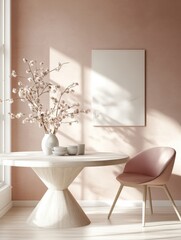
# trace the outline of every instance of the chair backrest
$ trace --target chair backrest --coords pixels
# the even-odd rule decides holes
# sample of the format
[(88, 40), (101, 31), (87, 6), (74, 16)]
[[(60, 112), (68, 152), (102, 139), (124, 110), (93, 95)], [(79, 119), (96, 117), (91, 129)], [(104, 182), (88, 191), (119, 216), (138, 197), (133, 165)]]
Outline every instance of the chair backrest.
[[(142, 174), (154, 177), (158, 177), (163, 172), (167, 169), (167, 172), (166, 177), (169, 178), (171, 174), (173, 167), (175, 159), (176, 153), (175, 149), (168, 147), (156, 147), (149, 149), (142, 152), (138, 154), (129, 160), (126, 164), (124, 170), (124, 172), (129, 173), (135, 173)], [(169, 179), (165, 179), (165, 181), (167, 180)]]

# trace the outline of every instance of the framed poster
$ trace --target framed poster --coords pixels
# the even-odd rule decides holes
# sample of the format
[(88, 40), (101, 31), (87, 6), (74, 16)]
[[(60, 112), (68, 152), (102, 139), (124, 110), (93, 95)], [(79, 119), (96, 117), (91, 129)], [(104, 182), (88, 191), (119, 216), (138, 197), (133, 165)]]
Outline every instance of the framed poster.
[(145, 50), (92, 50), (92, 73), (91, 77), (92, 89), (93, 121), (94, 126), (145, 126)]

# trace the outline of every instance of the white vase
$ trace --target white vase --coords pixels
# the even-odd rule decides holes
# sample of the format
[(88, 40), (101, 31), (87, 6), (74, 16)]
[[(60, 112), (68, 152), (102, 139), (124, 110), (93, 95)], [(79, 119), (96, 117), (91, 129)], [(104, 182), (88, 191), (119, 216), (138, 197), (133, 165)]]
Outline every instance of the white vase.
[(53, 147), (58, 146), (59, 146), (59, 143), (58, 139), (55, 134), (49, 133), (50, 134), (45, 134), (42, 140), (41, 146), (42, 148), (43, 153), (46, 155), (51, 155), (52, 153)]

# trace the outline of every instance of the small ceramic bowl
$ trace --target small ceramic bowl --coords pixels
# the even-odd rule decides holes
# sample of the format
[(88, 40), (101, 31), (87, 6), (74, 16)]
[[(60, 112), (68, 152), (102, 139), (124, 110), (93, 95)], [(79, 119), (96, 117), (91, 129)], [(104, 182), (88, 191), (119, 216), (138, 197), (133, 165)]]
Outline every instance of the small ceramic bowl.
[(57, 146), (53, 148), (53, 150), (58, 152), (61, 151), (66, 151), (67, 149), (67, 147), (61, 146)]
[(78, 152), (78, 146), (76, 145), (70, 145), (72, 146), (68, 146), (67, 149), (67, 153), (70, 155), (76, 155)]
[(53, 148), (53, 154), (57, 156), (62, 156), (67, 154), (67, 147), (59, 146), (57, 146)]

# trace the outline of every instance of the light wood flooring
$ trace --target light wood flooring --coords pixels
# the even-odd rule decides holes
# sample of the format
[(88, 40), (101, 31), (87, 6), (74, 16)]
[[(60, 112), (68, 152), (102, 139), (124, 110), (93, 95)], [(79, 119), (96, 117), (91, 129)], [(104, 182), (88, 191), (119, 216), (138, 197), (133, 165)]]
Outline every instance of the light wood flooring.
[(50, 229), (34, 228), (27, 225), (26, 220), (33, 208), (31, 207), (14, 207), (4, 216), (0, 220), (0, 240), (10, 240), (14, 239), (19, 240), (35, 240), (39, 239), (46, 240), (56, 240), (60, 239), (67, 240), (137, 240), (156, 240), (154, 239), (163, 240), (181, 240), (181, 225), (172, 209), (167, 212), (158, 210), (158, 212), (151, 216), (148, 212), (147, 214), (146, 221), (146, 227), (143, 228), (141, 224), (141, 209), (127, 209), (125, 210), (118, 208), (114, 211), (111, 220), (107, 220), (107, 215), (109, 211), (109, 206), (100, 207), (84, 207), (84, 209), (91, 221), (90, 225), (84, 227), (69, 229), (59, 230), (61, 229)]

